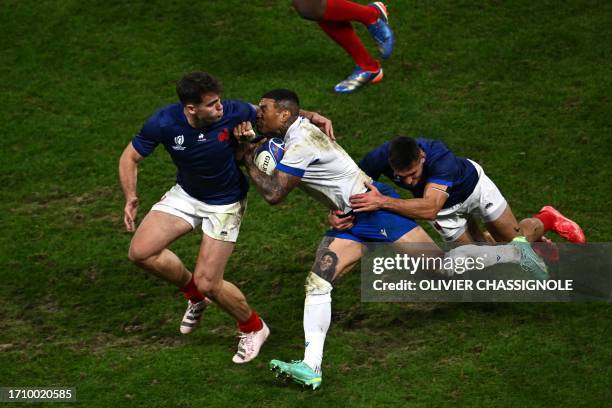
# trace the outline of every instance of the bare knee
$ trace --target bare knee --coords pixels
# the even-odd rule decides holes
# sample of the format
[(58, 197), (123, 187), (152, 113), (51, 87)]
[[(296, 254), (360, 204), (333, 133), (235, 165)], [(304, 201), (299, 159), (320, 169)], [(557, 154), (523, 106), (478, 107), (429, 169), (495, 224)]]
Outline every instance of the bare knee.
[(213, 299), (217, 299), (222, 289), (223, 283), (223, 279), (211, 279), (201, 274), (196, 273), (194, 276), (194, 280), (197, 287), (199, 291), (208, 297)]
[(161, 253), (154, 253), (151, 251), (138, 245), (134, 245), (133, 242), (130, 246), (128, 253), (128, 259), (132, 262), (140, 266), (145, 266), (155, 261), (155, 260), (159, 255)]
[(324, 0), (293, 0), (292, 4), (294, 8), (301, 17), (306, 19), (319, 21), (323, 19), (324, 17), (326, 1)]

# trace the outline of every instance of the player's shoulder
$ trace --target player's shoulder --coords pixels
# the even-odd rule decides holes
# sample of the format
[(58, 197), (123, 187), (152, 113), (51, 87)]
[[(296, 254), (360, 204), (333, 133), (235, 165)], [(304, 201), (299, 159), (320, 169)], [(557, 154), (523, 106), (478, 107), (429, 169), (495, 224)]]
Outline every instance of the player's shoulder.
[(390, 141), (387, 141), (383, 143), (382, 144), (375, 147), (367, 154), (371, 156), (374, 155), (374, 156), (387, 157), (390, 155), (390, 151), (391, 143)]
[(418, 145), (427, 155), (432, 156), (443, 156), (451, 151), (450, 150), (447, 145), (443, 142), (439, 140), (431, 139), (421, 137), (417, 137), (416, 141)]
[(251, 118), (255, 113), (255, 108), (249, 103), (241, 100), (235, 99), (226, 99), (221, 102), (223, 106), (224, 114), (225, 119), (235, 119), (243, 121)]
[(250, 109), (252, 105), (249, 103), (241, 100), (235, 99), (225, 99), (221, 101), (221, 102), (226, 113), (229, 112), (240, 111)]
[(301, 145), (320, 146), (323, 144), (330, 144), (329, 139), (317, 126), (313, 124), (307, 119), (303, 117), (298, 117), (294, 123), (289, 127), (285, 141), (291, 144), (299, 143)]
[(180, 122), (181, 117), (180, 117), (183, 113), (183, 109), (182, 104), (178, 103), (174, 103), (163, 107), (159, 109), (148, 119), (148, 123), (157, 127), (162, 128), (172, 126)]

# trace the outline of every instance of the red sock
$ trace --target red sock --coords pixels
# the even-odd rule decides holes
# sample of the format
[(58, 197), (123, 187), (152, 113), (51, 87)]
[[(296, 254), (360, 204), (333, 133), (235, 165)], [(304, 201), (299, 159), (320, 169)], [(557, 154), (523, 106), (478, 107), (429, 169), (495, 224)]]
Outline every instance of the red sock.
[(329, 21), (340, 21), (344, 22), (357, 21), (367, 25), (374, 23), (379, 17), (379, 12), (375, 7), (362, 5), (348, 0), (328, 0), (324, 14), (324, 20)]
[(253, 310), (251, 315), (247, 321), (243, 322), (238, 322), (238, 327), (241, 332), (246, 333), (257, 331), (261, 330), (263, 326), (263, 322), (254, 310)]
[(543, 224), (544, 226), (544, 230), (547, 231), (551, 230), (554, 224), (555, 219), (554, 215), (547, 212), (540, 212), (542, 213), (535, 214), (533, 217), (540, 220)]
[(198, 290), (194, 280), (193, 275), (190, 280), (184, 287), (180, 288), (180, 291), (183, 292), (184, 297), (194, 303), (204, 300), (204, 296)]
[(343, 48), (351, 57), (357, 66), (364, 70), (374, 72), (380, 70), (380, 63), (370, 55), (357, 35), (351, 24), (347, 22), (341, 23), (335, 22), (323, 21), (318, 23), (319, 25), (327, 35)]

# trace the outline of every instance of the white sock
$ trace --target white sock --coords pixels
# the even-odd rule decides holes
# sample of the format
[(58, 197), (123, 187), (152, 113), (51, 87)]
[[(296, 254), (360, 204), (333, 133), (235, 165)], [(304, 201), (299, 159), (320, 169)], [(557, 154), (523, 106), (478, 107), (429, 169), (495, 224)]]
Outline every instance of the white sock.
[(331, 295), (332, 285), (328, 282), (311, 272), (306, 282), (306, 295), (304, 308), (303, 325), (305, 337), (305, 349), (303, 362), (320, 374), (325, 340), (331, 321)]
[[(474, 259), (478, 258), (485, 268), (493, 265), (505, 263), (520, 263), (521, 253), (515, 246), (511, 245), (463, 245), (453, 249), (445, 254), (446, 259), (451, 258), (454, 260), (461, 258), (465, 259), (470, 258)], [(450, 276), (453, 275), (453, 271), (448, 269), (446, 271)]]
[(303, 324), (305, 336), (305, 349), (303, 361), (316, 372), (320, 374), (325, 340), (327, 332), (329, 328), (331, 319), (331, 302), (304, 306), (304, 319)]

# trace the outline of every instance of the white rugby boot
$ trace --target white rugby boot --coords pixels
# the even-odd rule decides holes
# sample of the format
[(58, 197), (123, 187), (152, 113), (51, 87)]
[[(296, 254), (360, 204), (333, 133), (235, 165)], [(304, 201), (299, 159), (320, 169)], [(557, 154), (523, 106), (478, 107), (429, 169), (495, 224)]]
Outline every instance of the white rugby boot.
[(270, 331), (268, 327), (262, 319), (262, 328), (258, 331), (246, 333), (241, 332), (237, 353), (233, 356), (232, 361), (237, 364), (241, 364), (246, 363), (256, 358), (262, 346), (267, 339), (270, 333)]
[(201, 321), (202, 317), (204, 311), (211, 302), (206, 296), (202, 301), (194, 303), (189, 300), (187, 301), (188, 305), (180, 326), (180, 332), (183, 334), (189, 334), (195, 330)]

